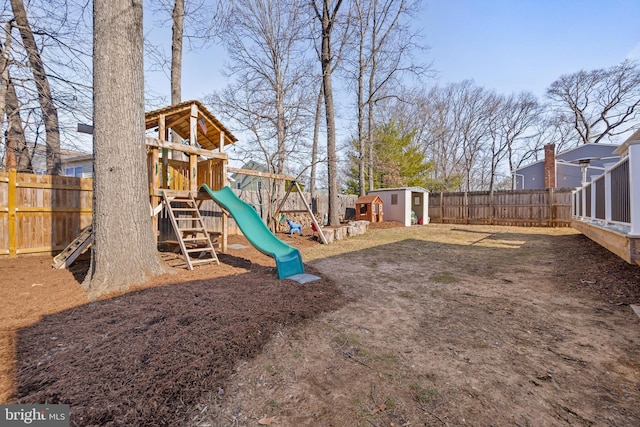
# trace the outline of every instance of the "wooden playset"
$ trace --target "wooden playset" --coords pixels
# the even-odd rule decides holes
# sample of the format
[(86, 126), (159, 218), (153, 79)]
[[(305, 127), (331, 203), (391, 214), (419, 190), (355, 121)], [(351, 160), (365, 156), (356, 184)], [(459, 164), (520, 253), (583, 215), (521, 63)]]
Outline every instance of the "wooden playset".
[[(228, 167), (228, 155), (224, 152), (224, 148), (237, 142), (237, 138), (198, 101), (192, 100), (146, 113), (145, 124), (147, 131), (157, 131), (157, 138), (150, 137), (146, 138), (149, 193), (153, 229), (158, 237), (158, 214), (166, 208), (176, 238), (189, 269), (198, 263), (219, 262), (209, 235), (214, 234), (220, 238), (220, 252), (227, 252), (228, 229), (227, 225), (229, 212), (223, 205), (220, 230), (207, 230), (199, 210), (203, 200), (211, 199), (211, 195), (227, 186), (227, 173), (238, 173), (288, 181), (290, 185), (282, 203), (277, 210), (277, 215), (294, 187), (304, 200), (301, 189), (294, 178), (286, 175), (266, 173)], [(84, 229), (82, 234), (54, 259), (54, 267), (61, 268), (68, 266), (91, 242), (91, 232)], [(305, 199), (305, 205), (316, 227), (320, 229)], [(326, 242), (320, 230), (321, 241)], [(208, 253), (212, 257), (201, 257)], [(205, 187), (208, 192), (199, 190)]]

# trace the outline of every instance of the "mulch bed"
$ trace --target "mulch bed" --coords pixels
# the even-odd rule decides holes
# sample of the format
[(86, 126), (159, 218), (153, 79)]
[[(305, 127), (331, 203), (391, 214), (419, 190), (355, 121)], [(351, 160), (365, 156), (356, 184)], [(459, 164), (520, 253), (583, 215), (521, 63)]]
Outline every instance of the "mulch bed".
[(43, 317), (41, 321), (18, 331), (16, 344), (17, 376), (16, 396), (18, 403), (64, 403), (72, 405), (71, 425), (130, 426), (173, 426), (185, 424), (190, 411), (206, 393), (224, 393), (225, 381), (239, 361), (253, 357), (279, 328), (310, 320), (319, 313), (337, 308), (345, 302), (335, 284), (326, 279), (303, 285), (287, 280), (278, 280), (268, 267), (253, 266), (248, 273), (150, 288), (87, 304)]

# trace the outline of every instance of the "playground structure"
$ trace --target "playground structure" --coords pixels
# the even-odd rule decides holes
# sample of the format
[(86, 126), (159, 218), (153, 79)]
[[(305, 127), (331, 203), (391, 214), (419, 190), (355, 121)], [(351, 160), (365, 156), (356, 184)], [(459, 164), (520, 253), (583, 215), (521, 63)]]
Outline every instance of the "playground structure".
[[(157, 130), (157, 138), (146, 137), (150, 209), (154, 234), (158, 238), (158, 214), (165, 209), (170, 219), (176, 238), (189, 269), (198, 264), (214, 262), (219, 263), (211, 238), (212, 234), (219, 236), (221, 253), (227, 252), (228, 230), (228, 215), (232, 215), (246, 238), (259, 250), (275, 259), (279, 278), (284, 278), (304, 274), (302, 259), (298, 250), (281, 242), (267, 227), (251, 206), (239, 199), (227, 185), (227, 173), (231, 172), (284, 180), (291, 183), (277, 214), (294, 186), (301, 195), (315, 225), (319, 228), (295, 178), (286, 175), (265, 173), (228, 167), (228, 155), (224, 152), (224, 148), (237, 142), (237, 138), (227, 129), (199, 101), (188, 101), (146, 113), (145, 126), (147, 130)], [(67, 267), (92, 241), (91, 229), (87, 228), (54, 261), (54, 267), (61, 268)], [(213, 199), (222, 209), (220, 230), (206, 230), (199, 208), (205, 199)], [(201, 256), (209, 253), (211, 258)]]

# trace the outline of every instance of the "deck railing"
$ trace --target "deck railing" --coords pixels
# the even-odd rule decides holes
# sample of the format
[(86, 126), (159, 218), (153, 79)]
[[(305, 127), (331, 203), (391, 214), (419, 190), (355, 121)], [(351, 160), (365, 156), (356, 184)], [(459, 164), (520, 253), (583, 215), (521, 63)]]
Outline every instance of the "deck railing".
[[(573, 211), (574, 219), (590, 222), (605, 227), (611, 227), (629, 234), (634, 227), (639, 228), (640, 224), (632, 224), (632, 213), (631, 192), (633, 184), (630, 172), (631, 156), (626, 156), (612, 166), (605, 168), (605, 172), (580, 188), (573, 192)], [(636, 186), (640, 186), (638, 180)]]

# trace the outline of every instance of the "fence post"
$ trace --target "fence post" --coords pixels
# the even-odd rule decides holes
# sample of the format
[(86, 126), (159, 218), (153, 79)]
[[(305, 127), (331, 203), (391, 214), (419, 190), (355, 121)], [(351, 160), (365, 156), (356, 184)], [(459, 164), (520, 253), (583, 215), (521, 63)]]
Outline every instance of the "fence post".
[(611, 179), (611, 169), (605, 171), (605, 177), (604, 175), (605, 183), (605, 190), (604, 194), (605, 202), (605, 220), (608, 224), (612, 219), (612, 202)]
[(440, 223), (444, 224), (444, 208), (443, 193), (441, 190), (440, 195)]
[(467, 191), (464, 192), (463, 205), (463, 215), (464, 223), (467, 224), (468, 224), (469, 220), (468, 219), (469, 214), (468, 205), (468, 198)]
[(629, 168), (630, 203), (630, 216), (631, 228), (628, 237), (640, 237), (640, 185), (636, 184), (640, 181), (640, 141), (631, 141), (628, 146)]
[(17, 255), (17, 221), (16, 212), (17, 210), (16, 205), (17, 199), (16, 194), (17, 188), (17, 173), (15, 169), (9, 169), (8, 196), (8, 221), (9, 253), (9, 258), (15, 258)]
[(489, 225), (493, 225), (494, 221), (493, 222), (494, 214), (494, 196), (493, 187), (489, 193)]
[(548, 195), (547, 193), (548, 201), (548, 214), (547, 216), (548, 226), (551, 227), (554, 225), (554, 208), (553, 210), (554, 204), (554, 189), (555, 188), (552, 187), (548, 188)]

